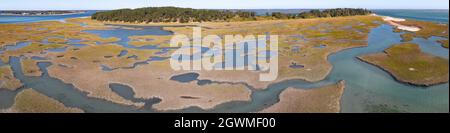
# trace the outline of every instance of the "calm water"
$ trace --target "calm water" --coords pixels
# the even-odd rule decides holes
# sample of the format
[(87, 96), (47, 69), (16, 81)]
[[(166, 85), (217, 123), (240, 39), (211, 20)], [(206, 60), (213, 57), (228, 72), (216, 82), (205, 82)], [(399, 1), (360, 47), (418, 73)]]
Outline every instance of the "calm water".
[(129, 36), (133, 36), (152, 35), (172, 35), (173, 33), (169, 31), (162, 30), (162, 28), (157, 26), (129, 26), (131, 25), (125, 26), (123, 26), (128, 28), (123, 28), (119, 25), (111, 25), (109, 26), (113, 26), (118, 27), (110, 30), (85, 30), (84, 32), (95, 34), (96, 34), (104, 38), (115, 37), (120, 39), (117, 43), (127, 48), (146, 49), (153, 49), (157, 48), (157, 46), (149, 44), (149, 45), (138, 47), (131, 45), (128, 44), (128, 41), (130, 41)]
[[(449, 87), (448, 83), (429, 87), (417, 87), (395, 81), (389, 74), (378, 68), (360, 61), (355, 57), (364, 54), (380, 52), (387, 48), (393, 44), (400, 43), (401, 38), (399, 33), (394, 33), (392, 27), (387, 25), (383, 25), (374, 29), (369, 33), (369, 47), (356, 48), (345, 50), (336, 54), (330, 55), (329, 60), (333, 66), (332, 72), (323, 80), (318, 82), (312, 83), (301, 80), (290, 80), (270, 85), (266, 90), (254, 90), (252, 96), (252, 102), (232, 102), (220, 105), (212, 112), (255, 112), (276, 103), (279, 99), (278, 95), (285, 89), (289, 87), (308, 89), (336, 83), (340, 80), (346, 80), (346, 87), (342, 101), (342, 112), (373, 112), (372, 106), (386, 105), (387, 109), (403, 112), (449, 112)], [(421, 47), (435, 47), (425, 41), (422, 41)], [(444, 50), (435, 52), (435, 55), (443, 55), (446, 51), (448, 59), (448, 50)], [(202, 110), (196, 108), (190, 108), (187, 112), (197, 112)]]
[(43, 16), (20, 16), (4, 15), (0, 15), (0, 24), (3, 23), (22, 23), (31, 22), (48, 21), (52, 20), (61, 21), (65, 21), (63, 20), (68, 18), (87, 17), (92, 15), (92, 14), (96, 12), (97, 11), (86, 11), (85, 13), (75, 14), (65, 15), (61, 15)]
[(372, 10), (377, 14), (387, 16), (395, 17), (400, 18), (411, 19), (427, 21), (439, 22), (444, 23), (448, 23), (449, 21), (449, 10)]
[[(448, 83), (429, 87), (417, 87), (397, 82), (387, 73), (378, 68), (360, 61), (355, 58), (357, 56), (370, 53), (380, 52), (392, 45), (396, 43), (400, 43), (400, 33), (394, 33), (391, 26), (383, 25), (372, 30), (369, 35), (369, 47), (356, 48), (345, 50), (330, 56), (329, 60), (333, 66), (332, 72), (323, 80), (318, 82), (312, 83), (301, 80), (289, 80), (273, 84), (263, 90), (255, 90), (250, 87), (253, 92), (251, 102), (230, 102), (222, 104), (211, 110), (203, 110), (195, 107), (174, 111), (175, 112), (255, 112), (270, 106), (279, 101), (279, 94), (285, 89), (289, 87), (308, 89), (336, 83), (340, 80), (346, 80), (346, 88), (342, 101), (342, 112), (374, 112), (373, 108), (383, 104), (383, 109), (392, 110), (403, 112), (449, 112), (449, 87)], [(87, 97), (85, 93), (81, 92), (71, 84), (67, 84), (56, 78), (49, 77), (46, 70), (50, 63), (39, 63), (38, 65), (45, 74), (40, 77), (29, 77), (22, 75), (20, 63), (20, 58), (14, 56), (9, 64), (13, 67), (14, 75), (26, 85), (17, 91), (8, 91), (0, 88), (0, 108), (6, 108), (12, 105), (14, 101), (14, 97), (17, 93), (25, 88), (33, 88), (40, 92), (61, 102), (68, 106), (81, 108), (87, 112), (155, 112), (150, 106), (160, 101), (157, 99), (137, 99), (133, 97), (134, 93), (128, 86), (119, 84), (110, 84), (112, 90), (125, 98), (138, 102), (142, 102), (146, 103), (146, 107), (138, 109), (133, 107), (121, 105), (99, 99)], [(86, 31), (84, 32), (94, 33), (104, 37), (117, 37), (121, 39), (118, 43), (123, 46), (131, 48), (138, 48), (128, 45), (128, 36), (135, 35), (169, 35), (172, 33), (163, 30), (159, 27), (137, 27), (144, 30), (135, 30), (119, 28), (111, 30), (102, 30)], [(418, 43), (423, 51), (438, 56), (449, 59), (448, 49), (441, 48), (435, 41), (438, 37), (433, 37), (428, 40), (422, 39), (414, 39), (412, 42)], [(54, 15), (52, 19), (44, 18), (30, 20), (28, 16), (21, 19), (16, 17), (14, 21), (0, 18), (0, 22), (8, 22), (13, 23), (30, 22), (52, 20), (61, 20), (68, 16), (58, 18)], [(425, 20), (431, 15), (417, 15), (416, 19)], [(197, 80), (201, 84), (207, 84), (215, 81), (203, 80)], [(435, 20), (439, 20), (441, 15), (436, 15)], [(72, 40), (72, 44), (77, 44), (77, 40)], [(396, 12), (411, 11), (409, 10), (400, 10)], [(412, 10), (410, 14), (414, 14), (416, 10)], [(157, 56), (153, 60), (160, 60)], [(446, 22), (448, 22), (448, 9)], [(429, 12), (429, 10), (424, 10), (424, 12)], [(153, 49), (157, 47), (147, 47)]]

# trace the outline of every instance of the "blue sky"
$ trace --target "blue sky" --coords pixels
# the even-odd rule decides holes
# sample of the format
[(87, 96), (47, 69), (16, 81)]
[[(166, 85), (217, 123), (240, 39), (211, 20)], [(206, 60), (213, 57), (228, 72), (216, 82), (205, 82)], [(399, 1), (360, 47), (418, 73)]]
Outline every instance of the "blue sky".
[(343, 7), (358, 8), (381, 9), (449, 9), (449, 0), (0, 0), (0, 10), (35, 10), (54, 9), (58, 10), (63, 9), (107, 9), (128, 8), (132, 8), (152, 6), (174, 6), (183, 7), (200, 8), (223, 9), (242, 9), (246, 8), (255, 9), (287, 9), (310, 8), (336, 8)]

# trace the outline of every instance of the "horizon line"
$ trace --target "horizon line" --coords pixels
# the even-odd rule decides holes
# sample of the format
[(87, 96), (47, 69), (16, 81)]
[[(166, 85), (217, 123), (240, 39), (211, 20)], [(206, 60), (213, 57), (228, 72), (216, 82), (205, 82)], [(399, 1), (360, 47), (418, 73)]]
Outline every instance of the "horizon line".
[[(327, 9), (346, 8), (351, 8), (349, 7), (335, 7), (337, 8), (191, 8), (193, 9), (200, 9), (219, 10), (302, 10), (321, 9)], [(26, 11), (49, 11), (68, 10), (87, 10), (85, 11), (92, 10), (90, 11), (99, 10), (111, 10), (126, 9), (130, 9), (149, 8), (147, 7), (139, 7), (137, 8), (125, 8), (105, 9), (10, 9), (0, 10), (1, 11), (8, 11), (12, 10), (21, 11), (19, 10)], [(355, 9), (359, 9), (378, 10), (448, 10), (450, 9), (436, 8), (352, 8)], [(174, 6), (158, 6), (161, 7), (176, 7)], [(190, 8), (192, 7), (178, 7), (181, 8)]]

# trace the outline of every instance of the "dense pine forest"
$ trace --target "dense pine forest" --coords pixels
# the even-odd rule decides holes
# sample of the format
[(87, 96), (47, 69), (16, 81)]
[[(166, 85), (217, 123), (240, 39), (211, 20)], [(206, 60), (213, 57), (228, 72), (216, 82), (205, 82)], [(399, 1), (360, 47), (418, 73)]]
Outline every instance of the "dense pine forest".
[(371, 13), (371, 11), (364, 9), (360, 9), (340, 8), (336, 9), (316, 10), (311, 10), (307, 12), (300, 12), (296, 14), (287, 14), (279, 12), (275, 12), (271, 14), (267, 14), (264, 16), (257, 16), (255, 12), (243, 11), (220, 10), (200, 9), (185, 8), (171, 7), (147, 7), (149, 8), (128, 9), (124, 9), (114, 10), (110, 11), (98, 12), (92, 15), (92, 19), (103, 21), (112, 21), (133, 22), (142, 23), (175, 22), (183, 23), (194, 22), (209, 22), (232, 21), (240, 21), (257, 20), (257, 18), (270, 19), (290, 19), (311, 18), (330, 17), (347, 16), (362, 15), (366, 15)]

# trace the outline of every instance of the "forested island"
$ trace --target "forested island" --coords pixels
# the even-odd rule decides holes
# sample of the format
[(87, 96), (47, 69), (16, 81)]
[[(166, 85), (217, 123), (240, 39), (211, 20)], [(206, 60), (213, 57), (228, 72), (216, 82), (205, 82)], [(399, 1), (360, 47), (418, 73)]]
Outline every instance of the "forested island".
[(92, 15), (92, 19), (103, 21), (118, 21), (127, 22), (148, 23), (171, 22), (187, 23), (192, 22), (212, 22), (235, 21), (243, 21), (263, 19), (291, 19), (312, 18), (335, 17), (342, 16), (346, 16), (367, 15), (373, 13), (369, 10), (363, 9), (341, 8), (333, 9), (317, 10), (312, 10), (304, 12), (295, 13), (291, 14), (276, 12), (272, 13), (261, 16), (257, 16), (255, 12), (245, 11), (218, 10), (204, 9), (181, 8), (175, 7), (146, 7), (148, 8), (128, 9), (124, 9), (114, 10), (110, 11), (98, 12)]

